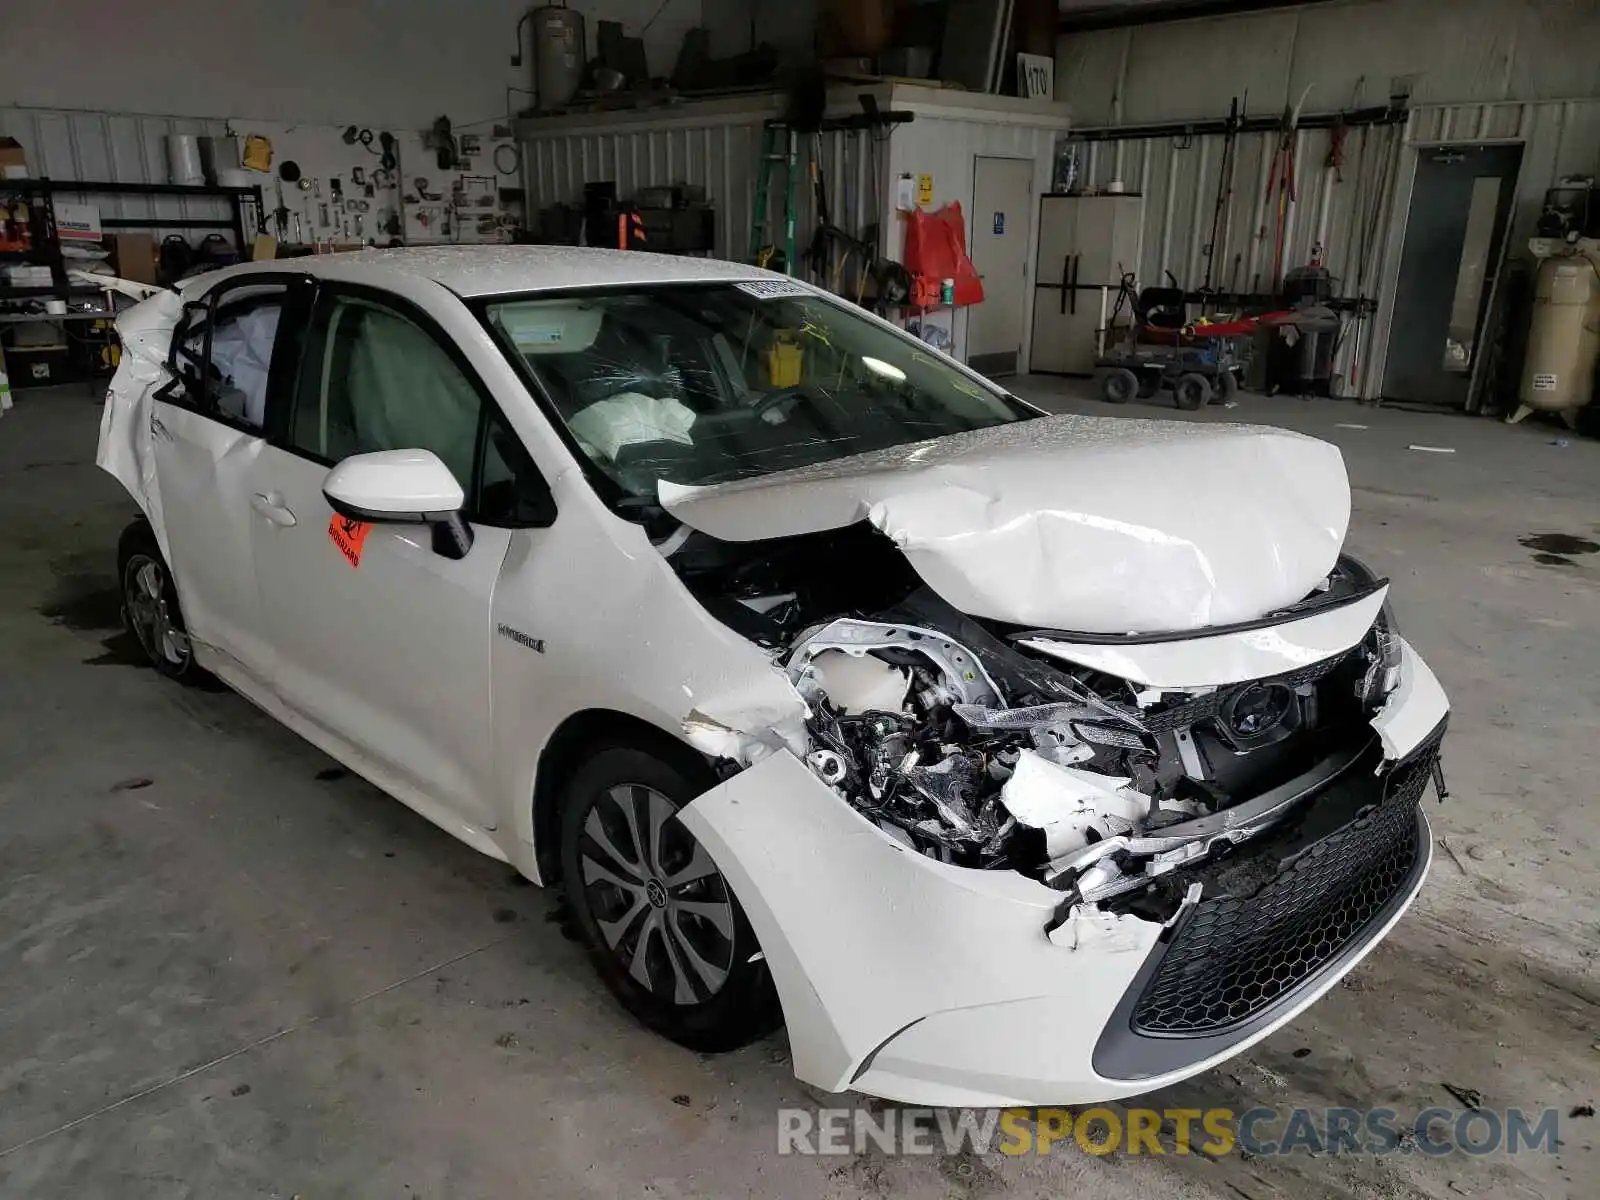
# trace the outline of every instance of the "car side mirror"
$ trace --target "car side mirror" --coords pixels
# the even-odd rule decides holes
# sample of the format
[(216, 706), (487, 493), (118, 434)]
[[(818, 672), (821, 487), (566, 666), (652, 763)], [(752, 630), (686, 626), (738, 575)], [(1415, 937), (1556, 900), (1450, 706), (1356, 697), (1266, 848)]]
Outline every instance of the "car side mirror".
[(336, 513), (351, 519), (375, 523), (427, 524), (433, 527), (433, 548), (443, 556), (455, 559), (464, 558), (473, 543), (472, 530), (460, 513), (466, 499), (461, 485), (437, 455), (422, 448), (361, 453), (342, 460), (324, 477), (323, 494)]

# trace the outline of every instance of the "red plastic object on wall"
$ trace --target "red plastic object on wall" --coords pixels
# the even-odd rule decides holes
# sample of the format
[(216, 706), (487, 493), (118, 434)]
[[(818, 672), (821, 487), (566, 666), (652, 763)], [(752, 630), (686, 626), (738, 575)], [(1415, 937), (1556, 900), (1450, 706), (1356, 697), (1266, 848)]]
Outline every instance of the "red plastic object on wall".
[(959, 202), (952, 202), (931, 213), (918, 209), (908, 214), (904, 250), (904, 267), (916, 280), (933, 280), (935, 289), (943, 279), (954, 279), (954, 304), (959, 306), (981, 303), (985, 298), (982, 283), (967, 253), (965, 238), (965, 222)]

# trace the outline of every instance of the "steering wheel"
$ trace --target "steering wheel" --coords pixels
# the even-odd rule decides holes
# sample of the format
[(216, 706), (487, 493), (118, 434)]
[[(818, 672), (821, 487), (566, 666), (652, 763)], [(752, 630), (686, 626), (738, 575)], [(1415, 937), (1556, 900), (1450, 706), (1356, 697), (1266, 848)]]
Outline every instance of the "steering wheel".
[(767, 420), (769, 412), (784, 415), (800, 402), (810, 400), (802, 386), (794, 386), (766, 394), (750, 409), (757, 418)]

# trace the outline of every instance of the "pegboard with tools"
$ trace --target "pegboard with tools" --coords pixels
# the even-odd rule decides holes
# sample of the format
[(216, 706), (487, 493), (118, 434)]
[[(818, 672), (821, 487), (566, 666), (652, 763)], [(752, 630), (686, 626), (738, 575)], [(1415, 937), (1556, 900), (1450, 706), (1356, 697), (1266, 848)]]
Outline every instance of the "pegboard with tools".
[(400, 184), (402, 176), (399, 135), (362, 126), (284, 125), (238, 120), (229, 123), (241, 146), (243, 164), (263, 189), (265, 232), (288, 245), (322, 246), (387, 245), (402, 236)]
[(407, 244), (489, 244), (510, 242), (512, 231), (521, 219), (521, 177), (519, 148), (513, 138), (457, 133), (445, 141), (437, 133), (421, 134), (410, 133), (399, 135), (400, 158), (404, 171), (400, 196), (403, 234)]

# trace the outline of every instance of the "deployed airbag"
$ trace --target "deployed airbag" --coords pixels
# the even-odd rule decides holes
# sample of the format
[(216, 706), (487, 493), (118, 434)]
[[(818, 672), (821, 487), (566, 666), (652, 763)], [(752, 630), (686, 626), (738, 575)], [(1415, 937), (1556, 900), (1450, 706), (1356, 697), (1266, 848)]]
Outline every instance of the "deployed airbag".
[(1187, 631), (1255, 618), (1304, 598), (1335, 565), (1348, 525), (1351, 496), (1338, 448), (1292, 432), (1258, 427), (1057, 416), (1008, 424), (722, 485), (687, 487), (661, 482), (662, 505), (683, 523), (726, 541), (756, 541), (869, 521), (896, 542), (920, 576), (949, 603), (970, 614), (1020, 625), (1096, 633)]
[(674, 398), (658, 398), (635, 392), (624, 392), (590, 405), (572, 417), (568, 423), (574, 436), (605, 458), (614, 461), (623, 447), (658, 441), (668, 441), (691, 446), (690, 429), (696, 418), (695, 412)]
[(240, 314), (236, 319), (220, 322), (212, 335), (211, 364), (222, 380), (218, 403), (221, 410), (258, 428), (263, 425), (268, 377), (281, 307), (271, 303)]

